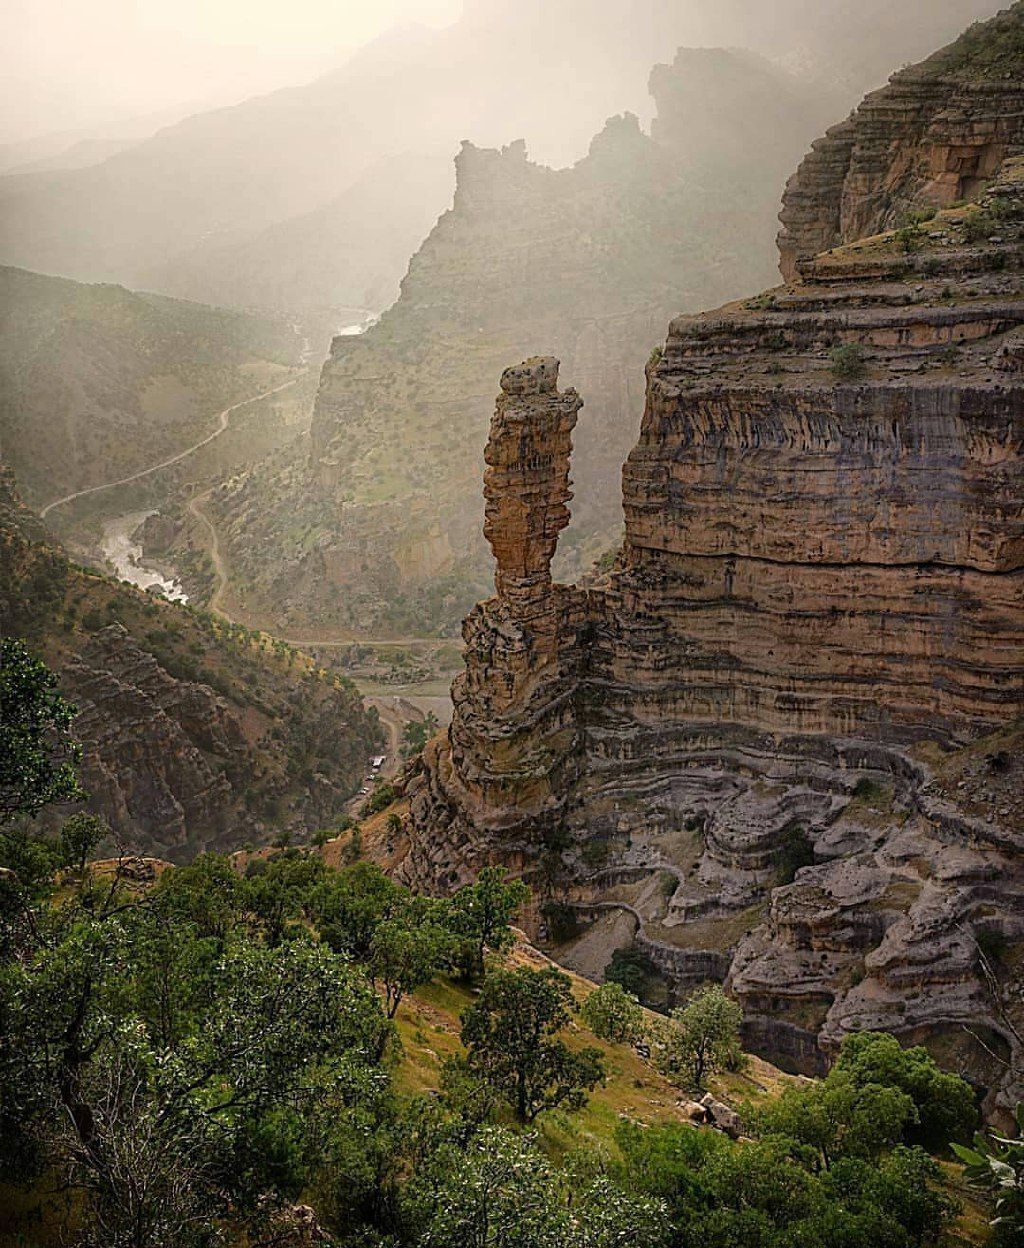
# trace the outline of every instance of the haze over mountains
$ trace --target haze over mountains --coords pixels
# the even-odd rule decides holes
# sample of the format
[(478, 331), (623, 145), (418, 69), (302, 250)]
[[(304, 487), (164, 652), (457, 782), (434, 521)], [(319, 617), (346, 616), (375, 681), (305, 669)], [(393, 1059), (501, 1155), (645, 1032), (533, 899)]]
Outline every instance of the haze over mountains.
[[(451, 194), (450, 160), (461, 138), (492, 146), (525, 137), (535, 158), (558, 165), (579, 157), (606, 117), (629, 107), (643, 116), (648, 108), (645, 85), (650, 66), (679, 44), (719, 43), (757, 47), (830, 84), (838, 113), (903, 60), (911, 59), (997, 6), (986, 0), (935, 0), (925, 14), (884, 4), (814, 4), (793, 0), (766, 8), (753, 0), (732, 0), (711, 12), (665, 0), (597, 5), (578, 0), (510, 6), (503, 0), (476, 0), (458, 22), (443, 30), (412, 28), (394, 31), (356, 53), (347, 64), (311, 83), (189, 118), (90, 168), (10, 176), (0, 180), (0, 261), (83, 280), (116, 281), (205, 301), (299, 310), (325, 306), (386, 306), (409, 257)], [(353, 255), (352, 238), (369, 239), (359, 264), (339, 265), (327, 283), (306, 281), (318, 258)], [(572, 80), (566, 77), (566, 48), (572, 46)]]
[[(634, 114), (615, 115), (594, 136), (586, 158), (558, 171), (531, 160), (523, 142), (491, 150), (466, 143), (457, 158), (456, 198), (411, 260), (399, 300), (365, 334), (338, 338), (323, 371), (310, 436), (222, 486), (212, 499), (233, 573), (235, 602), (270, 627), (335, 632), (453, 630), (474, 600), (488, 591), (489, 567), (477, 524), (479, 460), (495, 383), (506, 361), (542, 351), (562, 359), (566, 379), (589, 396), (577, 435), (575, 522), (564, 546), (566, 571), (579, 571), (617, 542), (621, 518), (616, 485), (642, 406), (644, 366), (668, 318), (770, 282), (774, 271), (774, 208), (787, 171), (830, 114), (830, 94), (747, 52), (684, 49), (649, 76), (657, 113), (646, 135)], [(706, 99), (713, 101), (698, 127), (691, 123)]]
[(298, 361), (302, 342), (286, 323), (155, 295), (137, 294), (114, 285), (87, 285), (10, 268), (0, 268), (0, 454), (17, 473), (28, 500), (41, 507), (66, 493), (86, 489), (140, 471), (212, 431), (217, 411), (289, 379)]

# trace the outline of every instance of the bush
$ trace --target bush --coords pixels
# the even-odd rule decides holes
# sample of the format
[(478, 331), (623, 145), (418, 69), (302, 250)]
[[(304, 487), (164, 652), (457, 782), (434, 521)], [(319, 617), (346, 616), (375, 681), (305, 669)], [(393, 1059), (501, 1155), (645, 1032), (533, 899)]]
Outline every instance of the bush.
[(849, 380), (862, 376), (865, 370), (865, 355), (862, 347), (856, 343), (848, 343), (836, 347), (830, 353), (831, 371), (836, 378)]
[(973, 244), (985, 241), (999, 227), (995, 216), (985, 211), (978, 211), (968, 216), (965, 220), (963, 226), (963, 236), (966, 243)]
[(778, 854), (778, 883), (782, 886), (792, 883), (798, 871), (804, 867), (814, 865), (815, 859), (813, 842), (804, 828), (797, 824), (784, 830)]
[(641, 1040), (644, 1034), (644, 1015), (637, 998), (624, 990), (619, 983), (612, 981), (602, 985), (588, 996), (581, 1009), (581, 1018), (596, 1036), (607, 1041), (633, 1044)]
[(377, 785), (364, 804), (361, 811), (362, 818), (366, 818), (385, 809), (394, 802), (396, 795), (394, 787), (389, 783), (384, 782)]
[(649, 958), (634, 946), (616, 949), (604, 970), (604, 979), (609, 982), (618, 983), (629, 993), (642, 1001), (647, 997), (651, 981), (657, 977), (657, 969)]
[(894, 1036), (883, 1033), (865, 1032), (847, 1037), (843, 1044), (835, 1067), (837, 1074), (849, 1076), (859, 1088), (871, 1084), (897, 1089), (911, 1097), (916, 1113), (904, 1136), (905, 1143), (919, 1145), (931, 1151), (942, 1150), (950, 1141), (968, 1139), (977, 1122), (974, 1091), (962, 1078), (941, 1070), (925, 1048), (920, 1046), (904, 1049)]

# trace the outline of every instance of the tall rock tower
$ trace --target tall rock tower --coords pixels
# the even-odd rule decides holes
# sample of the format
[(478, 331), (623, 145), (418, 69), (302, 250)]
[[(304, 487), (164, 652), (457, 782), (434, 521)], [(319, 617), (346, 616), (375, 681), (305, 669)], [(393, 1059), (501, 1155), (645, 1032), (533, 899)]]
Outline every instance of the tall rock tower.
[[(533, 361), (505, 375), (488, 451), (487, 533), (498, 560), (498, 595), (465, 622), (467, 672), (452, 687), (456, 711), (449, 740), (427, 756), (414, 803), (409, 869), (421, 883), (447, 886), (452, 866), (501, 859), (576, 908), (580, 920), (602, 923), (615, 908), (634, 927), (634, 942), (676, 992), (710, 976), (724, 979), (744, 1007), (746, 1044), (804, 1071), (822, 1070), (846, 1034), (873, 1028), (932, 1045), (945, 1062), (972, 1073), (992, 1113), (1006, 1112), (1024, 1092), (1024, 364), (1024, 0), (868, 99), (849, 124), (817, 146), (787, 190), (781, 257), (788, 284), (699, 316), (677, 318), (647, 370), (647, 400), (637, 442), (622, 471), (625, 542), (611, 574), (583, 590), (550, 584), (549, 561), (566, 514), (568, 437), (579, 399), (556, 393), (553, 361)], [(1005, 981), (994, 982), (981, 951), (993, 938), (1006, 947)]]
[(462, 625), (468, 663), (453, 687), (454, 717), (444, 749), (431, 751), (425, 777), (412, 784), (414, 821), (446, 828), (435, 859), (412, 858), (410, 881), (450, 886), (481, 865), (480, 849), (505, 862), (534, 856), (547, 831), (563, 824), (566, 798), (577, 782), (580, 752), (576, 698), (583, 649), (580, 643), (586, 615), (586, 592), (552, 583), (551, 566), (559, 535), (569, 522), (571, 437), (582, 402), (575, 390), (558, 391), (558, 360), (538, 356), (504, 372), (485, 454), (485, 535), (496, 558), (496, 597), (477, 606)]

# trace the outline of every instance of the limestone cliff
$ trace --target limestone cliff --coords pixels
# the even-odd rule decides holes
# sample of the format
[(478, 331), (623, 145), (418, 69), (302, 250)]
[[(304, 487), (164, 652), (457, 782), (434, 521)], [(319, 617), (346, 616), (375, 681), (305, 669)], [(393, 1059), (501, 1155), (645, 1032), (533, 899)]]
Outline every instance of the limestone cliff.
[(787, 186), (781, 217), (783, 228), (779, 238), (783, 278), (790, 280), (798, 273), (800, 262), (839, 244), (901, 226), (909, 209), (925, 207), (941, 208), (976, 197), (1006, 158), (1024, 152), (1024, 79), (1020, 76), (1022, 21), (1019, 4), (988, 22), (971, 28), (961, 39), (918, 65), (895, 74), (886, 88), (869, 95), (856, 112), (817, 142)]
[(323, 369), (310, 435), (290, 460), (261, 465), (214, 499), (246, 606), (257, 617), (295, 626), (346, 627), (362, 633), (389, 627), (405, 635), (440, 626), (453, 628), (487, 585), (486, 549), (478, 535), (473, 512), (493, 379), (509, 361), (540, 350), (562, 359), (564, 375), (592, 396), (577, 435), (578, 503), (560, 555), (563, 568), (579, 572), (621, 536), (616, 479), (634, 436), (636, 411), (642, 401), (643, 366), (669, 317), (683, 308), (695, 310), (770, 280), (773, 264), (771, 223), (784, 177), (825, 116), (821, 92), (751, 55), (714, 49), (685, 50), (650, 75), (658, 114), (648, 135), (630, 113), (610, 119), (575, 166), (556, 170), (529, 160), (523, 141), (493, 151), (465, 143), (456, 158), (456, 196), (411, 261), (399, 301), (364, 334), (337, 337)]
[[(929, 1044), (1006, 1105), (1021, 1089), (1019, 949), (1024, 945), (1024, 159), (1005, 158), (977, 202), (879, 236), (855, 237), (800, 265), (796, 281), (753, 299), (673, 321), (661, 358), (650, 363), (641, 435), (622, 472), (626, 538), (612, 575), (588, 587), (531, 589), (529, 609), (543, 626), (521, 627), (506, 569), (525, 557), (524, 539), (558, 503), (567, 447), (544, 432), (554, 392), (528, 399), (530, 436), (509, 439), (500, 400), (488, 455), (513, 469), (488, 480), (488, 535), (499, 560), (498, 595), (467, 619), (466, 673), (454, 686), (455, 715), (448, 738), (433, 743), (409, 785), (413, 828), (405, 878), (444, 889), (490, 858), (511, 862), (598, 924), (610, 910), (629, 917), (642, 949), (676, 987), (707, 977), (727, 978), (745, 1009), (750, 1044), (812, 1071), (847, 1031), (878, 1026)], [(1008, 33), (1024, 27), (1024, 4), (990, 26), (1000, 65)], [(1018, 59), (996, 116), (1016, 109), (1024, 49), (1017, 39)], [(859, 116), (859, 126), (918, 78), (907, 74)], [(990, 43), (971, 32), (980, 81), (993, 58)], [(970, 58), (949, 53), (959, 82), (970, 79)], [(1024, 138), (1024, 112), (1018, 109), (1006, 152)], [(551, 364), (524, 370), (550, 388)], [(896, 139), (888, 158), (903, 167)]]

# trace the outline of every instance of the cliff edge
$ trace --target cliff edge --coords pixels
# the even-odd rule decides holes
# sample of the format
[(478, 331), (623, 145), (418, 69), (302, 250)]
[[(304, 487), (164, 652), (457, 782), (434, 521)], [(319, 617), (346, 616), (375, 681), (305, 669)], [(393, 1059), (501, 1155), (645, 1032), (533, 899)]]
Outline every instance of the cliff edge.
[[(512, 468), (488, 479), (488, 536), (499, 560), (498, 595), (466, 620), (466, 672), (454, 685), (455, 716), (448, 737), (432, 743), (408, 785), (413, 832), (402, 873), (420, 886), (448, 889), (486, 861), (502, 860), (529, 874), (543, 894), (587, 923), (626, 919), (640, 948), (676, 992), (705, 978), (727, 979), (745, 1008), (748, 1045), (802, 1070), (817, 1071), (846, 1032), (879, 1027), (928, 1045), (985, 1089), (996, 1113), (1022, 1094), (1019, 951), (1024, 941), (1024, 210), (1023, 5), (1019, 4), (915, 72), (901, 74), (851, 119), (853, 152), (888, 105), (897, 117), (912, 83), (958, 90), (970, 127), (971, 83), (984, 84), (985, 116), (999, 117), (1001, 147), (993, 165), (974, 163), (976, 203), (926, 209), (919, 188), (899, 192), (913, 211), (887, 232), (886, 205), (836, 229), (828, 210), (813, 225), (830, 250), (799, 257), (793, 281), (758, 297), (672, 322), (663, 352), (649, 364), (641, 435), (622, 472), (627, 537), (611, 575), (578, 588), (531, 582), (527, 620), (506, 573), (560, 508), (569, 447), (544, 435), (547, 405), (579, 402), (554, 390), (523, 397), (523, 436), (508, 439), (500, 399), (487, 456)], [(915, 164), (921, 136), (895, 129), (886, 143), (890, 170)], [(565, 945), (558, 954), (571, 965), (581, 946)], [(814, 237), (809, 212), (799, 237)]]

